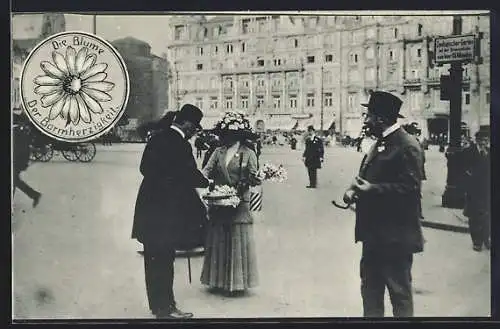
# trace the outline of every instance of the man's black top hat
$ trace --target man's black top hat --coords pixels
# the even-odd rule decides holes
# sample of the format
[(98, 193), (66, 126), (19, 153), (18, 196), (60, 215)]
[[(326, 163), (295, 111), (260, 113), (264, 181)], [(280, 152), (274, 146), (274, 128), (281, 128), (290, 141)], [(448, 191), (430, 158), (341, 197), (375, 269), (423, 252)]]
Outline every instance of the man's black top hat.
[(191, 122), (191, 123), (195, 124), (198, 129), (202, 129), (202, 127), (200, 123), (203, 117), (203, 114), (201, 110), (197, 107), (191, 104), (184, 104), (181, 109), (176, 115), (176, 120), (187, 121)]
[(379, 116), (390, 119), (405, 118), (399, 112), (403, 103), (401, 99), (394, 95), (386, 92), (380, 91), (373, 91), (370, 96), (369, 102), (361, 105), (367, 107), (369, 112), (373, 113)]
[(309, 125), (307, 128), (308, 131), (314, 131), (315, 130), (313, 125)]

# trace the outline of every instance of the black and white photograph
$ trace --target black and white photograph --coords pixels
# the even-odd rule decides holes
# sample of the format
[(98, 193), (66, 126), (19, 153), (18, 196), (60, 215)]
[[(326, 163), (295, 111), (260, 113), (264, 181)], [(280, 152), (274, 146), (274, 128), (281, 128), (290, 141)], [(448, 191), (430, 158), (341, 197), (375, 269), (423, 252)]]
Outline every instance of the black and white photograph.
[(491, 13), (486, 10), (464, 11), (364, 11), (118, 12), (11, 12), (11, 216), (12, 320), (113, 320), (184, 321), (224, 319), (266, 320), (337, 318), (488, 318), (492, 316), (491, 258), (490, 121)]

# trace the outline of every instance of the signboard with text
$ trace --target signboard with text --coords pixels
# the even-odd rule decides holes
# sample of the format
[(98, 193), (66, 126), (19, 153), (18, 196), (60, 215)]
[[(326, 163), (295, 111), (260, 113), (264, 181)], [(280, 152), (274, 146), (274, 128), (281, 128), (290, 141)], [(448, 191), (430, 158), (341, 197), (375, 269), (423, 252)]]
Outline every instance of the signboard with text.
[(473, 61), (476, 54), (476, 43), (474, 35), (456, 35), (458, 36), (443, 37), (435, 39), (435, 63), (440, 64), (455, 62), (464, 62)]

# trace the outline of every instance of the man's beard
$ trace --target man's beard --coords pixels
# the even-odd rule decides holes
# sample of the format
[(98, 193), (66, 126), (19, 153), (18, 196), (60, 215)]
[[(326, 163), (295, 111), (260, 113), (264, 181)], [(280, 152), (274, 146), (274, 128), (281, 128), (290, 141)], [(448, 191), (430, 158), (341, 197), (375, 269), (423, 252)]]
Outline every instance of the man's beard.
[(382, 129), (380, 126), (376, 126), (371, 124), (367, 124), (365, 125), (366, 129), (366, 134), (371, 137), (381, 138), (383, 130)]

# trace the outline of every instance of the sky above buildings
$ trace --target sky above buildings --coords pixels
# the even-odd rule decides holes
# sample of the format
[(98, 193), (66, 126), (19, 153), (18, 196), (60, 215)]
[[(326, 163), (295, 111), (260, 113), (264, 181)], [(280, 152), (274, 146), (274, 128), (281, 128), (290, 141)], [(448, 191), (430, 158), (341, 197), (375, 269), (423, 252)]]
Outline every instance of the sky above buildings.
[[(130, 36), (144, 41), (150, 44), (152, 48), (152, 52), (156, 55), (160, 56), (166, 51), (169, 40), (168, 30), (169, 16), (123, 15), (116, 15), (112, 16), (98, 15), (97, 20), (96, 34), (110, 41)], [(66, 24), (66, 30), (70, 31), (75, 30), (88, 32), (92, 32), (93, 21), (91, 15), (73, 15), (65, 14)]]

